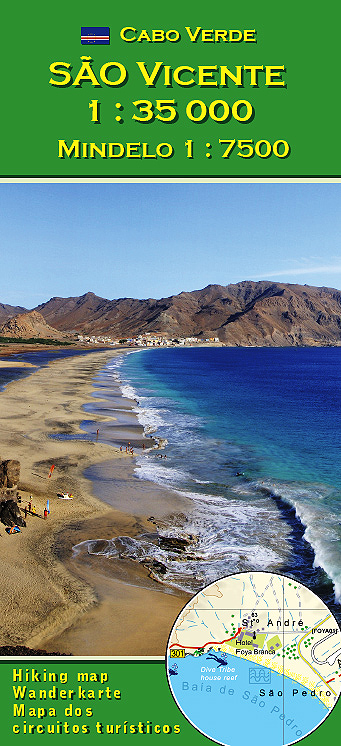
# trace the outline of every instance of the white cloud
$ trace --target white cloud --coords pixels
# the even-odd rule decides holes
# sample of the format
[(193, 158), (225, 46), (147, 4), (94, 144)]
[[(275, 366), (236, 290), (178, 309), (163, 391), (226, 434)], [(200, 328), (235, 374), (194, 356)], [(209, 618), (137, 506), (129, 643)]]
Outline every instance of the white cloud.
[(254, 275), (251, 279), (257, 279), (266, 277), (296, 275), (315, 274), (329, 272), (337, 273), (341, 272), (341, 264), (336, 264), (332, 265), (326, 265), (311, 267), (307, 267), (295, 268), (284, 270), (277, 270), (270, 272), (266, 272), (258, 275)]

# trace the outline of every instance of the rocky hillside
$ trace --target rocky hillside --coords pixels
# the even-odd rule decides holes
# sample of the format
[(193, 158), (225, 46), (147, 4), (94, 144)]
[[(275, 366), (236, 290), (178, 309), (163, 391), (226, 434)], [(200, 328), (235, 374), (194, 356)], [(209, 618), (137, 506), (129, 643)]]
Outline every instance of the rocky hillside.
[(19, 306), (13, 306), (6, 304), (4, 304), (0, 303), (0, 324), (4, 323), (6, 320), (14, 315), (25, 312), (28, 310), (23, 307)]
[[(17, 316), (4, 325), (1, 333), (13, 336), (13, 325), (24, 319), (36, 319), (34, 335), (37, 335), (38, 319), (48, 325), (41, 333), (45, 337), (62, 332), (76, 332), (93, 335), (106, 334), (116, 338), (129, 337), (148, 332), (161, 333), (168, 337), (190, 336), (207, 337), (217, 337), (227, 345), (250, 346), (331, 345), (341, 344), (341, 292), (337, 289), (263, 281), (259, 282), (245, 281), (227, 286), (210, 285), (201, 290), (182, 293), (165, 298), (140, 300), (129, 298), (110, 300), (99, 297), (90, 292), (79, 297), (61, 298), (54, 297), (31, 312)], [(46, 330), (53, 327), (49, 335)], [(29, 335), (34, 336), (31, 329)]]
[(53, 339), (59, 340), (69, 338), (69, 335), (49, 326), (42, 315), (36, 311), (32, 311), (30, 312), (20, 313), (10, 318), (0, 326), (0, 335), (6, 337), (28, 339), (32, 338)]

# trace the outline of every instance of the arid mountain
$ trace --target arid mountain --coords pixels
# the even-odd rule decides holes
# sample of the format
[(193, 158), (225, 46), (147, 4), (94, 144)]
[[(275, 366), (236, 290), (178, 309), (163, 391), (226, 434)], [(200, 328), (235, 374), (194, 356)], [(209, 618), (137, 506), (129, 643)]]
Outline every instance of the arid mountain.
[(69, 335), (49, 326), (42, 315), (36, 311), (29, 312), (21, 313), (14, 316), (1, 325), (0, 330), (0, 335), (6, 337), (30, 339), (31, 338), (56, 339), (60, 340), (69, 338)]
[(341, 344), (341, 291), (329, 288), (305, 286), (264, 281), (259, 282), (245, 281), (227, 286), (210, 285), (201, 290), (181, 293), (167, 298), (141, 300), (126, 298), (107, 300), (90, 293), (74, 298), (54, 298), (36, 308), (50, 325), (62, 331), (76, 331), (87, 334), (108, 334), (116, 338), (128, 337), (147, 332), (159, 332), (169, 337), (190, 336), (217, 337), (227, 345), (248, 346), (276, 346)]
[(305, 286), (281, 283), (244, 281), (226, 286), (210, 285), (201, 290), (181, 293), (167, 298), (141, 300), (129, 298), (110, 300), (99, 297), (90, 292), (80, 297), (54, 298), (28, 312), (21, 308), (0, 304), (0, 332), (5, 336), (65, 338), (64, 333), (76, 332), (91, 335), (105, 334), (117, 338), (131, 337), (143, 333), (161, 333), (170, 338), (182, 336), (217, 337), (225, 344), (235, 346), (341, 345), (341, 291), (332, 288)]

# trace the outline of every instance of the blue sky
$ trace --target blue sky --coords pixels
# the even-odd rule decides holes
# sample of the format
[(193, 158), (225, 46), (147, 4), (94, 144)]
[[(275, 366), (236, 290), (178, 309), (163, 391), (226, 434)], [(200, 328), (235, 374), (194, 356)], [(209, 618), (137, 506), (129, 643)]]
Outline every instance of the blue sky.
[(247, 279), (261, 279), (341, 288), (341, 236), (340, 184), (257, 183), (0, 183), (1, 282), (0, 302), (31, 308), (53, 296), (77, 296), (89, 291), (110, 299), (119, 297), (156, 298), (201, 288), (211, 283), (228, 284)]

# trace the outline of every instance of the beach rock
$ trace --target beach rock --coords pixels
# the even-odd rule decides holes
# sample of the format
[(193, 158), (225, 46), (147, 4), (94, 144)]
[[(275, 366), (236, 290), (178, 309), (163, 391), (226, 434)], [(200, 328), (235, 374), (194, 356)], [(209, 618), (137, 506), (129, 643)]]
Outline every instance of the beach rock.
[(166, 567), (163, 563), (158, 560), (154, 559), (147, 559), (140, 562), (151, 571), (155, 571), (160, 574), (164, 574), (168, 571)]
[(147, 559), (141, 561), (140, 563), (149, 570), (148, 574), (149, 578), (156, 582), (160, 582), (160, 575), (165, 575), (167, 571), (166, 567), (163, 563), (158, 560), (150, 558), (145, 558)]
[(0, 489), (5, 488), (11, 488), (16, 487), (19, 481), (20, 477), (20, 462), (16, 460), (5, 460), (0, 462)]
[(91, 554), (97, 554), (104, 553), (104, 551), (108, 549), (109, 544), (109, 540), (105, 540), (99, 539), (100, 540), (96, 540), (91, 543)]
[(20, 479), (20, 462), (17, 460), (9, 460), (5, 462), (6, 466), (7, 476), (7, 487), (12, 488), (17, 486)]
[(7, 500), (0, 503), (0, 521), (6, 526), (11, 526), (15, 524), (19, 526), (25, 527), (26, 524), (20, 513), (20, 510), (17, 504), (14, 500)]
[(0, 462), (0, 489), (3, 489), (7, 487), (7, 474), (5, 468), (5, 462)]
[(189, 540), (183, 538), (173, 537), (159, 537), (159, 545), (161, 549), (169, 550), (174, 551), (185, 551), (188, 546), (189, 546), (190, 542)]

